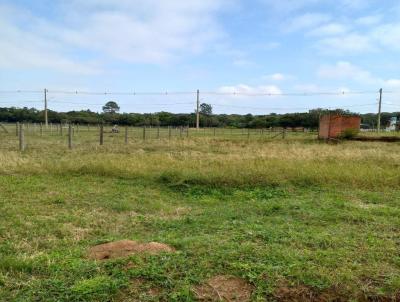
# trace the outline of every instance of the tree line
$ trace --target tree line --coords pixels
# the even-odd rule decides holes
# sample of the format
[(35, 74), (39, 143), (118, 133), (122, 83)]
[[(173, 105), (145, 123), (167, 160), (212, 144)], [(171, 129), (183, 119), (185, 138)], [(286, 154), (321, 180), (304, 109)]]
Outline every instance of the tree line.
[[(98, 124), (101, 123), (134, 126), (185, 126), (193, 127), (196, 123), (196, 113), (184, 113), (180, 114), (167, 112), (145, 113), (119, 113), (119, 107), (110, 107), (104, 106), (101, 113), (85, 110), (64, 112), (48, 111), (48, 119), (50, 123)], [(211, 105), (206, 104), (202, 104), (200, 112), (200, 127), (219, 127), (252, 128), (287, 127), (301, 127), (314, 129), (318, 128), (319, 118), (321, 114), (329, 113), (329, 111), (322, 109), (316, 109), (300, 113), (290, 113), (280, 114), (274, 113), (263, 115), (243, 114), (213, 114)], [(0, 122), (7, 122), (11, 123), (20, 122), (40, 123), (44, 121), (44, 111), (33, 108), (20, 108), (12, 107), (0, 108)], [(360, 114), (363, 126), (367, 128), (375, 128), (377, 117), (376, 113), (368, 113), (366, 114)], [(400, 112), (382, 113), (381, 122), (382, 126), (387, 126), (391, 117), (400, 117)], [(338, 109), (333, 112), (347, 115), (355, 113)]]

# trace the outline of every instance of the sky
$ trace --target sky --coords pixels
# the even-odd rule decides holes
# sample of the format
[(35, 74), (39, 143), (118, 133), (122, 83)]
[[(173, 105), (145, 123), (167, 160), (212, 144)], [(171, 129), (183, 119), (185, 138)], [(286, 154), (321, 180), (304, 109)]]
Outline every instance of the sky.
[[(316, 108), (342, 108), (357, 112), (377, 112), (378, 89), (383, 88), (383, 111), (400, 111), (400, 2), (393, 0), (128, 0), (0, 0), (0, 107), (21, 106), (41, 108), (43, 101), (43, 89), (48, 88), (49, 109), (63, 111), (87, 109), (100, 112), (101, 105), (110, 100), (118, 102), (122, 112), (193, 112), (196, 101), (196, 90), (200, 89), (200, 102), (212, 103), (215, 113), (264, 114), (274, 112), (301, 112)], [(66, 94), (71, 91), (86, 92), (107, 92), (110, 94)], [(7, 93), (15, 90), (36, 91), (31, 93)], [(140, 92), (162, 93), (141, 95)], [(131, 94), (112, 94), (112, 92), (122, 92)], [(188, 92), (179, 95), (172, 92)]]

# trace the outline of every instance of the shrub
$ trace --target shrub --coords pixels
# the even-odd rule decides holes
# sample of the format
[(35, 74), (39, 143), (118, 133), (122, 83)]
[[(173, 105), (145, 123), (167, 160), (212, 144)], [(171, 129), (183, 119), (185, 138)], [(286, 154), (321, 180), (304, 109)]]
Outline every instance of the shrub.
[(349, 129), (345, 129), (342, 133), (340, 137), (343, 139), (351, 139), (357, 136), (359, 132), (359, 130), (354, 128), (347, 128)]

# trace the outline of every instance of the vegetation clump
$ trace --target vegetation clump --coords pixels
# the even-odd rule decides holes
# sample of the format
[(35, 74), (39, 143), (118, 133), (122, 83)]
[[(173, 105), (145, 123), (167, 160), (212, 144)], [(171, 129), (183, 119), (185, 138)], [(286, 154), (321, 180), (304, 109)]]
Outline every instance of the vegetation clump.
[[(400, 179), (399, 168), (400, 156), (397, 143), (345, 141), (337, 145), (323, 144), (305, 132), (272, 139), (223, 135), (214, 137), (212, 132), (188, 138), (132, 139), (125, 145), (123, 133), (107, 133), (103, 146), (99, 146), (97, 132), (78, 130), (74, 136), (74, 148), (67, 151), (65, 137), (54, 134), (25, 132), (28, 145), (25, 151), (19, 153), (15, 133), (10, 129), (9, 133), (0, 133), (0, 252), (0, 301), (58, 301), (62, 302), (153, 301), (192, 301), (218, 298), (243, 301), (397, 301), (400, 296), (400, 265), (398, 259), (398, 235), (400, 231)], [(135, 241), (113, 241), (117, 238), (135, 238)], [(151, 242), (165, 242), (171, 245), (156, 244)]]

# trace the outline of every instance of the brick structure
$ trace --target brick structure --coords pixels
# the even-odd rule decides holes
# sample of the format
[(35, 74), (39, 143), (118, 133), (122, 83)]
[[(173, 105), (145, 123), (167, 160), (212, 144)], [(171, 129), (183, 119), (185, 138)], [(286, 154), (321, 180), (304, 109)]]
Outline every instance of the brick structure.
[(345, 116), (334, 114), (330, 115), (324, 115), (320, 117), (319, 126), (319, 138), (321, 139), (338, 138), (345, 130), (350, 129), (354, 129), (360, 131), (361, 117), (357, 116)]

